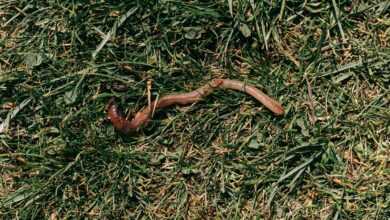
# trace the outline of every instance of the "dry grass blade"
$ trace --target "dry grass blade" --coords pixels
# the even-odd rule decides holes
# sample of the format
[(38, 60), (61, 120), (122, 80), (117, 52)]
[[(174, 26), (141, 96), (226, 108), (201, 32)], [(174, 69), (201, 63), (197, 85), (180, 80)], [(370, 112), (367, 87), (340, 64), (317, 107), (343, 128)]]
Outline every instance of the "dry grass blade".
[(92, 58), (95, 59), (97, 55), (107, 42), (115, 35), (117, 30), (126, 20), (127, 19), (136, 12), (138, 8), (132, 8), (119, 18), (119, 19), (114, 25), (111, 29), (104, 37), (100, 44), (98, 45), (96, 49), (92, 54)]

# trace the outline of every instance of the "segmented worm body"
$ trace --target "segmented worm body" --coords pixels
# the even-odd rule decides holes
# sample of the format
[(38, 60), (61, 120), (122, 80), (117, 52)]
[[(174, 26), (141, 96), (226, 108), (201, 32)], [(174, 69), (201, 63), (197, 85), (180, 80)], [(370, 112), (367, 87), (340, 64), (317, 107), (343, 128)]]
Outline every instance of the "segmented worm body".
[(174, 94), (164, 96), (159, 99), (152, 101), (150, 105), (145, 107), (137, 113), (132, 120), (127, 120), (120, 111), (113, 98), (110, 101), (107, 108), (107, 114), (108, 118), (117, 130), (125, 134), (130, 134), (135, 132), (140, 128), (148, 123), (152, 117), (154, 111), (173, 105), (185, 105), (197, 102), (201, 100), (212, 93), (214, 90), (219, 88), (228, 89), (244, 92), (252, 96), (265, 106), (276, 115), (280, 116), (284, 114), (283, 106), (276, 101), (252, 85), (247, 84), (241, 81), (225, 79), (214, 79), (205, 85), (191, 92), (186, 93)]

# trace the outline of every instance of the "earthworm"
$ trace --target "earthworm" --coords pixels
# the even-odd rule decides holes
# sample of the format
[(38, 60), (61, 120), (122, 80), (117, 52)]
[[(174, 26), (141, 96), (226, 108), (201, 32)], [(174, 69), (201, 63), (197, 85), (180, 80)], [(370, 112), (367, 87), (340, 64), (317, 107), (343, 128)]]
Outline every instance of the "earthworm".
[(284, 109), (279, 103), (252, 85), (247, 84), (241, 81), (225, 79), (214, 79), (205, 85), (191, 92), (186, 93), (172, 94), (164, 96), (159, 99), (153, 101), (147, 106), (135, 114), (134, 118), (131, 120), (126, 119), (122, 114), (113, 97), (111, 98), (107, 107), (107, 114), (108, 118), (117, 130), (125, 134), (130, 134), (135, 132), (148, 123), (152, 117), (155, 110), (161, 109), (176, 104), (181, 105), (185, 105), (197, 102), (201, 100), (212, 93), (214, 90), (219, 88), (235, 90), (247, 93), (252, 96), (265, 106), (276, 115), (280, 116), (284, 114)]

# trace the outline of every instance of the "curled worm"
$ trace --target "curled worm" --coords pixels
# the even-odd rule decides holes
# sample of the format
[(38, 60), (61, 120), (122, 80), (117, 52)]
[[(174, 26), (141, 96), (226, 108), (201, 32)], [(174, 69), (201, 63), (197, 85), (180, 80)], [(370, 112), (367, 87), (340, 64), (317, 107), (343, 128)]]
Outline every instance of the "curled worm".
[(107, 113), (108, 118), (117, 130), (125, 134), (130, 134), (136, 132), (141, 127), (146, 125), (150, 120), (155, 110), (167, 107), (175, 104), (184, 105), (198, 102), (213, 92), (214, 90), (219, 88), (235, 90), (247, 93), (252, 96), (265, 106), (276, 115), (280, 116), (284, 114), (284, 109), (279, 103), (255, 87), (240, 81), (225, 79), (214, 79), (205, 85), (191, 92), (185, 93), (166, 95), (157, 100), (152, 101), (149, 106), (145, 107), (137, 113), (132, 120), (128, 120), (121, 113), (113, 98), (108, 102)]

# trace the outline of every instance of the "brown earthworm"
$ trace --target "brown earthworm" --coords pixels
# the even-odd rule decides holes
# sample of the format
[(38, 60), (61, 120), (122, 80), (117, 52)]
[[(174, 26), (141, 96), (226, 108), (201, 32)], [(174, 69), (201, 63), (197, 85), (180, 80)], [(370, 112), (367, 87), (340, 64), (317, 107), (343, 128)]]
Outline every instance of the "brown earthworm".
[(191, 92), (185, 93), (166, 95), (159, 99), (152, 101), (150, 105), (137, 112), (133, 119), (129, 121), (121, 113), (113, 98), (109, 102), (107, 109), (107, 114), (108, 118), (116, 129), (125, 134), (135, 133), (139, 128), (146, 125), (152, 117), (154, 111), (163, 108), (176, 104), (183, 105), (194, 103), (209, 95), (217, 88), (229, 89), (244, 92), (252, 96), (265, 106), (276, 115), (280, 116), (284, 114), (284, 109), (279, 103), (252, 85), (247, 84), (241, 81), (225, 79), (214, 79), (205, 85)]

